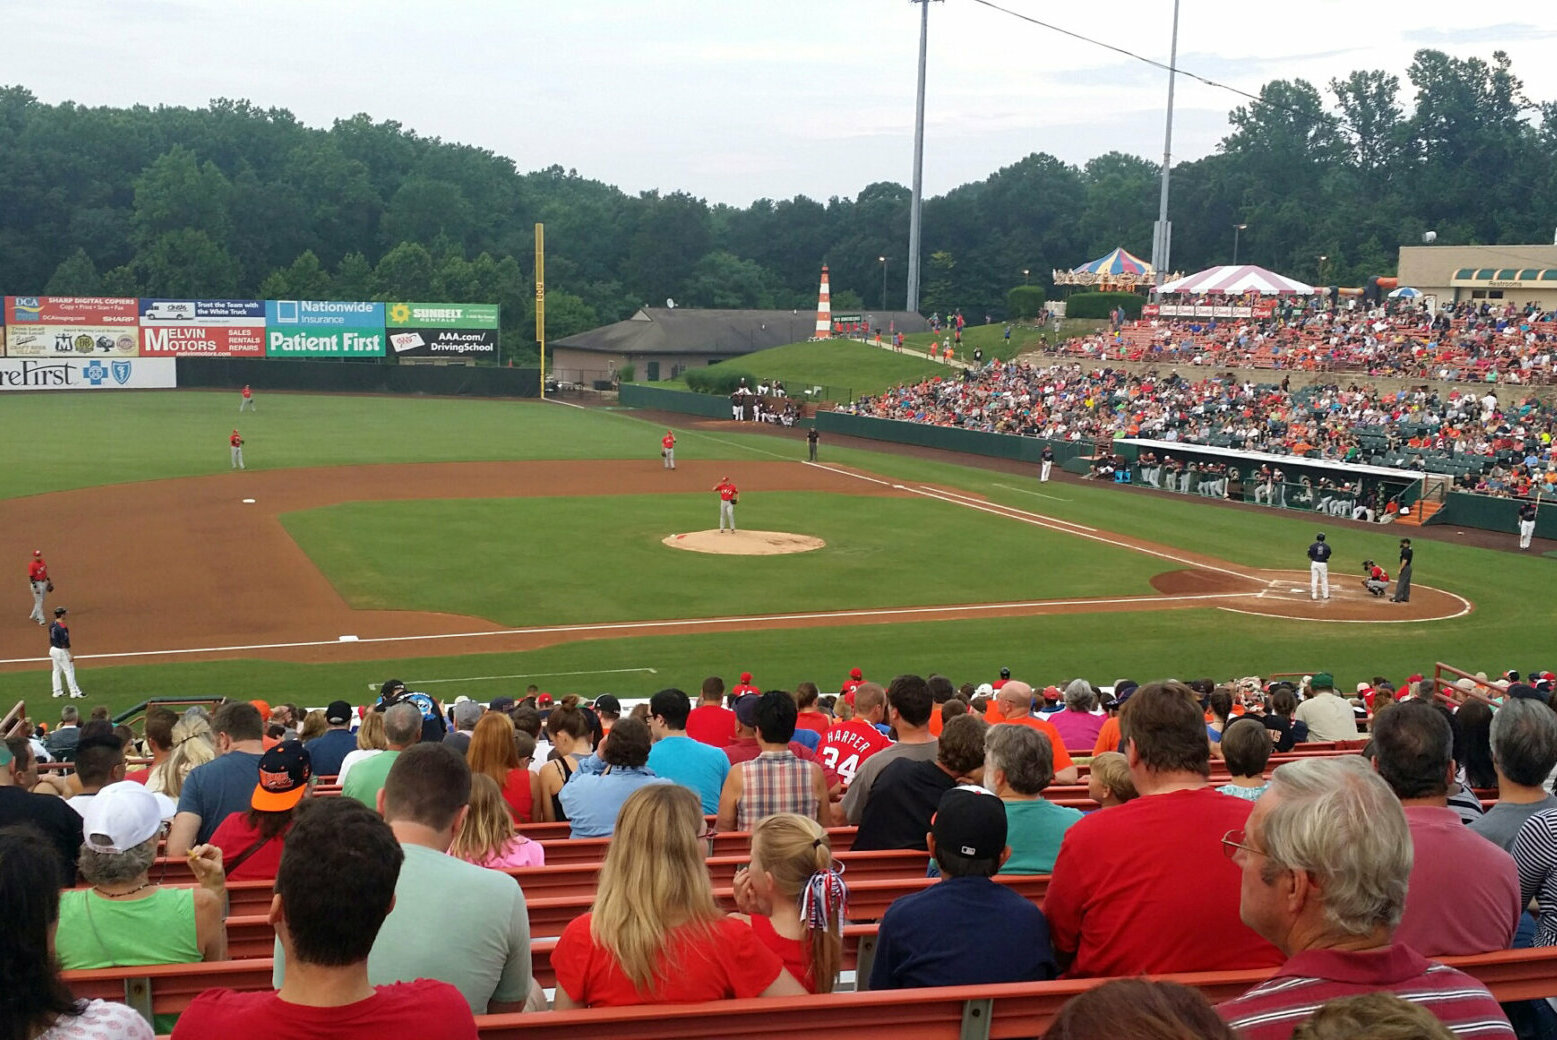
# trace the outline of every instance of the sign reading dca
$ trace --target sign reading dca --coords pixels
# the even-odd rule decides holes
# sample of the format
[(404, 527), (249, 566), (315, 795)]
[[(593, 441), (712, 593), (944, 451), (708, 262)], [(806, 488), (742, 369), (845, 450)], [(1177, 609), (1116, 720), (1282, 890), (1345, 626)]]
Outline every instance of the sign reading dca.
[(5, 317), (8, 328), (5, 343), (6, 355), (13, 357), (133, 357), (139, 352), (135, 326), (138, 315), (138, 301), (132, 298), (22, 297), (5, 297)]
[(499, 306), (494, 304), (395, 302), (387, 305), (387, 331), (389, 342), (396, 356), (459, 356), (496, 357), (499, 345)]
[(266, 352), (266, 308), (260, 300), (191, 300), (141, 299), (139, 310), (141, 353), (143, 357), (264, 357)]
[(265, 300), (266, 357), (377, 357), (385, 354), (385, 304), (378, 302), (313, 301)]

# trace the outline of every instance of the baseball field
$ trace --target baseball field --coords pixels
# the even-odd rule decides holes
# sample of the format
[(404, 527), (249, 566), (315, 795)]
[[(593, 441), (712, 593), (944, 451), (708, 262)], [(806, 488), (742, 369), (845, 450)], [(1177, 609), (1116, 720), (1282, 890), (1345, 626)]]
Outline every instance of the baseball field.
[[(0, 565), (13, 568), (13, 606), (0, 626), (0, 701), (26, 700), (35, 718), (51, 718), (46, 630), (27, 620), (26, 562), (41, 548), (57, 588), (47, 605), (68, 605), (79, 679), (90, 704), (124, 708), (150, 696), (215, 694), (314, 703), (369, 700), (371, 686), (392, 675), (445, 698), (516, 693), (532, 682), (555, 693), (642, 695), (671, 684), (693, 691), (705, 675), (752, 671), (759, 686), (788, 688), (805, 679), (831, 690), (856, 666), (875, 679), (910, 670), (981, 683), (1005, 668), (1039, 682), (1332, 670), (1340, 683), (1427, 670), (1439, 659), (1476, 671), (1548, 666), (1550, 560), (1391, 528), (1222, 505), (1069, 479), (1040, 485), (1032, 474), (828, 443), (810, 465), (800, 430), (755, 432), (717, 421), (675, 420), (678, 468), (666, 471), (658, 453), (665, 417), (550, 403), (258, 393), (256, 413), (238, 415), (236, 393), (166, 392), (6, 395), (0, 419)], [(1392, 571), (1400, 535), (1417, 537), (1414, 595), (1409, 605), (1371, 599), (1360, 589), (1360, 561), (1372, 556)], [(1330, 604), (1309, 602), (1304, 548), (1322, 528), (1335, 548)], [(728, 475), (740, 488), (737, 536), (718, 536), (715, 484)], [(230, 469), (226, 441), (235, 425), (244, 436), (247, 470)]]

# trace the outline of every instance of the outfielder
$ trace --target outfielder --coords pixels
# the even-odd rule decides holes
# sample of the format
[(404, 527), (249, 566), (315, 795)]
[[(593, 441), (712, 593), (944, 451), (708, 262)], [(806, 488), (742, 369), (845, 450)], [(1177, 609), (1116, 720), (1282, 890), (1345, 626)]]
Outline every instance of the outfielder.
[(245, 384), (241, 390), (240, 413), (246, 410), (255, 412), (256, 408), (250, 385)]
[(70, 699), (85, 698), (76, 680), (68, 626), (64, 619), (68, 612), (66, 607), (60, 606), (53, 610), (55, 619), (49, 630), (50, 646), (50, 655), (52, 662), (52, 697), (57, 698), (64, 696), (64, 685), (68, 685)]
[(738, 501), (738, 490), (735, 484), (727, 477), (723, 477), (720, 483), (714, 487), (714, 491), (719, 494), (720, 501), (719, 510), (719, 532), (724, 533), (727, 523), (730, 533), (736, 533), (734, 509)]
[(1311, 600), (1318, 600), (1322, 597), (1326, 602), (1330, 597), (1330, 588), (1328, 582), (1328, 561), (1333, 549), (1326, 543), (1324, 533), (1320, 532), (1316, 536), (1316, 540), (1308, 547), (1307, 554), (1310, 561), (1311, 583)]
[(48, 623), (44, 613), (45, 595), (53, 589), (53, 585), (48, 576), (46, 563), (42, 557), (41, 550), (35, 550), (28, 569), (28, 579), (33, 598), (33, 610), (28, 619), (36, 621), (38, 625), (44, 626)]
[(1525, 502), (1520, 505), (1518, 511), (1519, 549), (1527, 552), (1531, 546), (1537, 518), (1537, 505), (1531, 502)]
[(674, 452), (676, 439), (672, 431), (667, 429), (662, 440), (662, 456), (664, 460), (664, 468), (672, 470), (676, 469)]
[(1041, 455), (1041, 459), (1040, 482), (1049, 482), (1054, 459), (1054, 453), (1052, 447), (1046, 444), (1042, 450)]
[(245, 468), (242, 450), (243, 442), (238, 430), (234, 429), (231, 434), (230, 441), (231, 468), (240, 469)]

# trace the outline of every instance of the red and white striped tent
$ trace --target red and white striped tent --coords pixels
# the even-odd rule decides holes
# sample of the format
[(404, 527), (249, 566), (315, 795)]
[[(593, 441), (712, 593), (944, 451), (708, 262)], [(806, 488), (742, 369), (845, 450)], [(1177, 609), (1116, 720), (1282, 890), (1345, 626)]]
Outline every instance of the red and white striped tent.
[(1164, 294), (1219, 294), (1233, 296), (1249, 294), (1288, 295), (1310, 295), (1316, 292), (1314, 287), (1285, 277), (1263, 268), (1251, 265), (1213, 267), (1158, 286), (1158, 292)]

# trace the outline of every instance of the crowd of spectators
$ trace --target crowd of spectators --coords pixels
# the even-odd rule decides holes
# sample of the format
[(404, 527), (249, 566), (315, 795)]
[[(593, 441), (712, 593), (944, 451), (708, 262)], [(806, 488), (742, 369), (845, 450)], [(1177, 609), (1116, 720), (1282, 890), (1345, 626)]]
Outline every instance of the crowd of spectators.
[[(356, 709), (332, 703), (301, 739), (310, 713), (239, 701), (170, 718), (158, 715), (142, 745), (104, 720), (61, 719), (74, 772), (46, 783), (37, 770), (50, 745), (19, 729), (0, 746), (0, 902), (10, 910), (14, 939), (0, 950), (0, 1021), (18, 1038), (147, 1037), (151, 1027), (121, 1007), (71, 999), (60, 969), (224, 960), (226, 883), (248, 877), (274, 881), (274, 993), (210, 992), (155, 1028), (182, 1037), (283, 1035), (357, 1037), (418, 1022), (418, 1035), (473, 1037), (475, 1015), (546, 1009), (549, 1000), (534, 979), (529, 910), (513, 869), (543, 865), (543, 847), (522, 833), (547, 804), (579, 836), (610, 836), (590, 911), (564, 927), (551, 955), (556, 1009), (832, 992), (839, 982), (849, 889), (826, 828), (854, 822), (853, 850), (915, 850), (938, 883), (897, 900), (880, 919), (869, 985), (878, 989), (1264, 968), (1276, 974), (1213, 1012), (1193, 991), (1151, 987), (1114, 1019), (1156, 1006), (1181, 1023), (1226, 1023), (1194, 1034), (1251, 1038), (1328, 1035), (1325, 1024), (1425, 1012), (1461, 1035), (1513, 1036), (1510, 1021), (1479, 982), (1430, 959), (1557, 942), (1555, 915), (1525, 908), (1557, 905), (1557, 723), (1552, 672), (1465, 677), (1450, 685), (1375, 676), (1343, 695), (1327, 672), (1292, 680), (1068, 681), (1039, 689), (1012, 676), (959, 688), (942, 676), (899, 675), (883, 688), (856, 671), (837, 694), (703, 683), (697, 710), (682, 690), (664, 689), (625, 712), (618, 698), (504, 698), (451, 710), (392, 681), (360, 718), (382, 717), (384, 748), (358, 761), (351, 791), (318, 798), (314, 754), (344, 758)], [(718, 829), (750, 832), (750, 864), (735, 875), (733, 915), (719, 909), (705, 863), (711, 814)], [(211, 758), (181, 776), (177, 802), (152, 784), (170, 774), (179, 732), (209, 732)], [(1051, 1036), (1097, 1036), (1091, 1003), (1132, 984), (1111, 983), (1066, 1008)], [(1090, 812), (1054, 802), (1050, 790), (1080, 781), (1073, 757), (1089, 757)], [(1541, 1001), (1507, 1007), (1524, 1034), (1548, 1035), (1557, 1016)], [(153, 867), (169, 822), (168, 851), (187, 859), (195, 885), (168, 882)], [(992, 880), (998, 873), (1051, 875), (1041, 905)], [(1360, 752), (1311, 755), (1268, 765), (1310, 741), (1355, 741)], [(152, 764), (130, 774), (128, 760), (148, 751)], [(1417, 1011), (1378, 997), (1402, 994)]]
[[(1460, 486), (1486, 494), (1526, 495), (1536, 484), (1557, 495), (1557, 407), (1531, 393), (1458, 390), (1443, 392), (1424, 387), (1386, 391), (1370, 384), (1321, 383), (1294, 388), (1288, 375), (1278, 384), (1239, 380), (1230, 372), (1193, 380), (1155, 370), (1137, 373), (1067, 361), (1045, 366), (996, 360), (957, 379), (936, 377), (860, 399), (845, 409), (855, 414), (985, 432), (1010, 434), (1090, 445), (1119, 438), (1156, 440), (1347, 463), (1384, 464), (1452, 473)], [(1252, 490), (1257, 474), (1251, 470), (1247, 486)], [(1460, 464), (1440, 467), (1437, 458)]]
[(1150, 318), (1056, 345), (1055, 354), (1102, 360), (1158, 361), (1175, 365), (1277, 369), (1307, 372), (1344, 372), (1365, 375), (1519, 385), (1551, 383), (1557, 373), (1557, 312), (1536, 306), (1464, 301), (1446, 305), (1435, 314), (1415, 304), (1312, 310), (1287, 300), (1270, 319), (1214, 319)]

